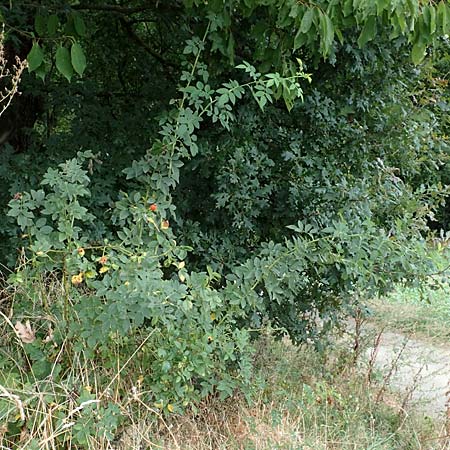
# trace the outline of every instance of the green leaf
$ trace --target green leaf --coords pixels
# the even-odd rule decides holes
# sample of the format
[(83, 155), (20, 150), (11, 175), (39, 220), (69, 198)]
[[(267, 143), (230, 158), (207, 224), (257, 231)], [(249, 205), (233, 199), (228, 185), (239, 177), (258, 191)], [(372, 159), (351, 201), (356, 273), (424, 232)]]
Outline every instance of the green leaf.
[(438, 6), (437, 13), (438, 20), (440, 25), (442, 29), (442, 33), (445, 34), (449, 34), (450, 32), (450, 8), (448, 4), (447, 4), (442, 0), (439, 4)]
[(71, 50), (71, 62), (74, 69), (80, 76), (82, 76), (86, 67), (86, 58), (82, 49), (80, 45), (76, 42), (72, 45)]
[(443, 24), (444, 35), (445, 34), (450, 35), (450, 6), (447, 2), (444, 6), (445, 6), (445, 12), (446, 20), (445, 27), (445, 29)]
[(35, 72), (37, 77), (41, 79), (44, 83), (47, 70), (47, 65), (44, 63), (42, 63), (36, 70)]
[(68, 17), (67, 21), (64, 27), (64, 33), (68, 36), (74, 36), (77, 34), (75, 28), (74, 24), (74, 20), (72, 16)]
[(290, 90), (285, 87), (282, 94), (283, 95), (283, 99), (287, 108), (289, 112), (291, 111), (294, 105), (294, 101), (295, 99)]
[(397, 8), (395, 16), (392, 17), (396, 17), (398, 25), (399, 26), (402, 33), (404, 33), (406, 29), (407, 25), (406, 24), (406, 20), (404, 15), (402, 11), (398, 8)]
[(430, 34), (434, 34), (436, 31), (436, 9), (433, 7), (435, 6), (430, 6)]
[(423, 20), (426, 25), (430, 25), (431, 14), (429, 5), (425, 5), (422, 9), (422, 14)]
[(303, 16), (300, 26), (300, 32), (306, 34), (310, 30), (314, 16), (314, 8), (308, 8), (304, 15)]
[(389, 40), (393, 40), (397, 38), (402, 34), (402, 30), (401, 26), (399, 22), (399, 18), (397, 15), (393, 15), (390, 20), (392, 27), (392, 29), (389, 35)]
[(425, 56), (426, 52), (426, 44), (423, 43), (419, 41), (415, 43), (412, 49), (412, 53), (411, 55), (413, 63), (417, 65), (421, 63)]
[(334, 38), (334, 28), (330, 18), (327, 14), (321, 14), (320, 17), (321, 34), (322, 40), (322, 48), (324, 56), (328, 54), (331, 48)]
[[(427, 23), (426, 18), (424, 14), (418, 18), (416, 27), (415, 28), (416, 36), (418, 32), (418, 34), (423, 41), (427, 41), (430, 39), (430, 35), (429, 30), (430, 32), (429, 19)], [(417, 33), (416, 28), (418, 31)]]
[(49, 36), (52, 37), (56, 35), (57, 30), (59, 22), (57, 15), (53, 14), (54, 15), (49, 16), (47, 24), (47, 31)]
[(419, 2), (416, 1), (418, 0), (407, 0), (407, 2), (406, 2), (410, 15), (414, 18), (416, 18), (418, 16), (419, 8)]
[(343, 45), (344, 41), (344, 38), (342, 33), (340, 29), (336, 28), (334, 31), (341, 45)]
[(35, 29), (39, 36), (43, 36), (46, 34), (47, 28), (47, 18), (41, 15), (36, 15), (35, 18), (34, 25)]
[(42, 64), (44, 57), (43, 51), (37, 42), (34, 42), (32, 48), (27, 56), (28, 66), (29, 71), (31, 72), (35, 70)]
[(234, 65), (234, 59), (235, 53), (234, 49), (235, 47), (235, 43), (234, 38), (232, 33), (230, 33), (228, 41), (227, 50), (227, 54), (231, 65)]
[(372, 15), (372, 16), (368, 17), (368, 18), (358, 39), (358, 45), (361, 49), (363, 47), (370, 41), (375, 37), (377, 29), (376, 18), (376, 17)]
[(66, 77), (69, 83), (73, 75), (73, 67), (71, 61), (71, 56), (69, 51), (66, 47), (60, 46), (56, 52), (56, 67), (61, 74)]
[(377, 14), (379, 16), (381, 15), (383, 11), (388, 9), (390, 4), (390, 0), (376, 0)]
[(294, 51), (301, 47), (306, 43), (307, 39), (307, 35), (301, 32), (300, 28), (294, 38), (294, 47), (293, 49)]
[(86, 36), (86, 27), (85, 23), (83, 19), (79, 14), (75, 14), (73, 18), (74, 22), (74, 27), (77, 34), (82, 37)]
[(346, 17), (350, 16), (352, 14), (353, 10), (353, 0), (346, 0), (344, 1), (343, 10), (343, 16)]

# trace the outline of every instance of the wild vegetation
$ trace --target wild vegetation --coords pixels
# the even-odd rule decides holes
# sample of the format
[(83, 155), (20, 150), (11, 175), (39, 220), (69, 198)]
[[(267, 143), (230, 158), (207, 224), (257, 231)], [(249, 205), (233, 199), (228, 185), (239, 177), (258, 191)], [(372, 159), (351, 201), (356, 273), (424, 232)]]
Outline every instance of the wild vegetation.
[[(284, 0), (122, 2), (46, 0), (38, 4), (14, 0), (0, 7), (6, 35), (4, 60), (27, 59), (28, 73), (22, 77), (21, 90), (1, 116), (0, 171), (5, 188), (0, 194), (0, 255), (4, 280), (1, 303), (0, 414), (4, 422), (2, 440), (18, 448), (111, 448), (142, 412), (164, 424), (175, 415), (197, 414), (204, 404), (242, 396), (254, 400), (258, 339), (269, 326), (278, 337), (288, 336), (293, 344), (311, 343), (322, 350), (332, 327), (360, 307), (360, 299), (389, 292), (397, 281), (414, 286), (443, 270), (429, 254), (430, 230), (447, 227), (448, 83), (450, 12), (449, 2), (324, 0), (313, 3)], [(367, 442), (385, 435), (377, 431)]]

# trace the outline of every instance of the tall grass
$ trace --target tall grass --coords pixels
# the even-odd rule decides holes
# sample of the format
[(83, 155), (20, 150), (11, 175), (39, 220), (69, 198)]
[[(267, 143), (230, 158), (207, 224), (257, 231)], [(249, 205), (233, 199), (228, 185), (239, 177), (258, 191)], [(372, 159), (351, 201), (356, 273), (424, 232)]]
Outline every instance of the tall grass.
[[(4, 361), (18, 355), (10, 352), (12, 339), (20, 354), (20, 343), (14, 340), (6, 320), (1, 329), (2, 351), (2, 370), (0, 378), (0, 442), (4, 449), (96, 449), (101, 450), (158, 449), (214, 450), (219, 449), (301, 449), (306, 450), (337, 449), (341, 450), (382, 449), (450, 449), (444, 437), (445, 431), (439, 423), (401, 408), (402, 401), (393, 394), (385, 395), (382, 401), (376, 399), (377, 386), (368, 383), (366, 373), (355, 365), (352, 350), (345, 341), (329, 345), (325, 351), (318, 352), (311, 346), (294, 347), (287, 339), (275, 340), (268, 331), (256, 344), (254, 388), (250, 399), (238, 393), (223, 402), (213, 395), (183, 415), (163, 414), (143, 401), (145, 389), (140, 380), (146, 368), (140, 367), (135, 359), (125, 362), (118, 357), (117, 367), (103, 367), (80, 351), (74, 357), (71, 371), (57, 383), (51, 377), (38, 381), (29, 377), (29, 368), (19, 362), (8, 366)], [(130, 370), (123, 371), (125, 363)], [(80, 444), (84, 436), (86, 443)]]
[[(387, 391), (380, 397), (380, 386), (375, 383), (383, 377), (367, 376), (374, 368), (358, 363), (353, 345), (356, 337), (334, 336), (321, 352), (310, 345), (294, 346), (287, 338), (276, 340), (268, 327), (255, 343), (253, 388), (246, 396), (238, 392), (223, 402), (213, 394), (183, 415), (165, 412), (146, 402), (148, 392), (145, 383), (145, 375), (150, 368), (143, 366), (138, 355), (142, 348), (130, 348), (126, 355), (111, 347), (110, 352), (115, 355), (115, 363), (106, 365), (101, 354), (90, 355), (82, 348), (73, 348), (69, 337), (58, 346), (49, 341), (48, 346), (53, 346), (50, 368), (44, 368), (50, 375), (38, 376), (40, 369), (39, 360), (29, 361), (30, 348), (25, 348), (10, 318), (18, 301), (30, 302), (29, 314), (22, 321), (30, 320), (32, 324), (51, 323), (50, 329), (40, 330), (40, 335), (56, 333), (60, 322), (57, 317), (41, 317), (42, 309), (32, 306), (48, 304), (61, 294), (62, 287), (56, 282), (36, 290), (38, 297), (29, 298), (21, 292), (20, 301), (11, 291), (0, 304), (0, 449), (49, 450), (83, 449), (106, 450), (160, 449), (201, 450), (231, 449), (236, 450), (279, 449), (308, 450), (376, 450), (442, 450), (450, 448), (444, 424), (423, 416), (415, 410), (403, 410), (404, 400), (395, 394)], [(417, 291), (404, 289), (394, 292), (385, 307), (392, 307), (391, 313), (375, 313), (375, 319), (384, 322), (394, 317), (398, 307), (430, 308), (430, 314), (420, 314), (424, 331), (433, 326), (440, 336), (447, 336), (448, 330), (443, 325), (447, 312), (449, 286), (442, 291), (430, 291), (430, 304), (422, 302)], [(358, 355), (364, 355), (363, 342), (359, 342)], [(68, 357), (70, 364), (59, 363)], [(57, 372), (61, 366), (66, 368), (64, 373)], [(146, 338), (143, 334), (140, 340), (144, 345)]]

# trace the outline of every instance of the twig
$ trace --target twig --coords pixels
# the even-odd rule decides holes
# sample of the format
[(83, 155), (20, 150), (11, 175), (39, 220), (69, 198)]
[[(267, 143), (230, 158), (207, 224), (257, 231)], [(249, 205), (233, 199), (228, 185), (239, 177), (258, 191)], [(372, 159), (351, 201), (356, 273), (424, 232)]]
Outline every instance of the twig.
[(421, 366), (420, 368), (414, 376), (413, 380), (409, 388), (407, 388), (405, 396), (402, 402), (401, 411), (401, 412), (405, 412), (408, 403), (411, 399), (413, 393), (417, 387), (420, 380), (420, 376), (424, 367), (425, 366)]
[(369, 365), (366, 378), (367, 380), (367, 384), (370, 385), (372, 380), (371, 379), (376, 359), (380, 346), (382, 336), (384, 332), (384, 328), (382, 328), (382, 329), (378, 334), (375, 340), (374, 347), (371, 353), (369, 361)]
[(394, 360), (392, 361), (389, 372), (385, 375), (383, 379), (383, 383), (377, 394), (375, 401), (378, 404), (381, 399), (383, 394), (393, 374), (397, 369), (397, 365), (399, 360), (405, 349), (409, 341), (408, 337), (403, 343), (401, 348), (398, 352)]
[(4, 24), (0, 32), (0, 80), (10, 78), (10, 87), (6, 86), (0, 90), (0, 118), (10, 105), (15, 95), (20, 94), (18, 87), (20, 83), (22, 74), (24, 70), (28, 65), (26, 60), (22, 61), (16, 55), (16, 64), (12, 68), (12, 72), (7, 67), (8, 62), (6, 58), (4, 46), (4, 29)]

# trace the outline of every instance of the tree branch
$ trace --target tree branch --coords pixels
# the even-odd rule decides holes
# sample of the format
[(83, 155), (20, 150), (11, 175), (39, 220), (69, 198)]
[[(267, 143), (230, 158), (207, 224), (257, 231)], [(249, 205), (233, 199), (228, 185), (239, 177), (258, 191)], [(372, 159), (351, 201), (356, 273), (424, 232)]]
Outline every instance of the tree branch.
[(173, 69), (178, 69), (177, 65), (169, 61), (166, 61), (161, 55), (156, 52), (139, 36), (135, 32), (133, 28), (129, 22), (123, 18), (120, 18), (120, 21), (127, 33), (130, 38), (145, 50), (149, 54), (163, 65), (167, 67), (171, 67)]
[(155, 5), (149, 5), (131, 8), (132, 7), (126, 7), (118, 5), (76, 5), (72, 6), (72, 9), (77, 10), (100, 11), (117, 13), (124, 15), (129, 15), (141, 12), (152, 9), (155, 9)]
[(162, 10), (172, 14), (175, 12), (179, 12), (182, 8), (182, 5), (176, 0), (169, 3), (168, 1), (159, 3), (159, 0), (152, 2), (146, 0), (147, 5), (134, 7), (129, 7), (118, 5), (112, 5), (108, 4), (100, 5), (94, 5), (90, 4), (84, 5), (77, 5), (71, 6), (71, 9), (82, 11), (84, 10), (89, 11), (96, 11), (109, 12), (119, 14), (126, 16), (145, 11), (152, 10), (157, 11), (157, 10), (161, 11)]

